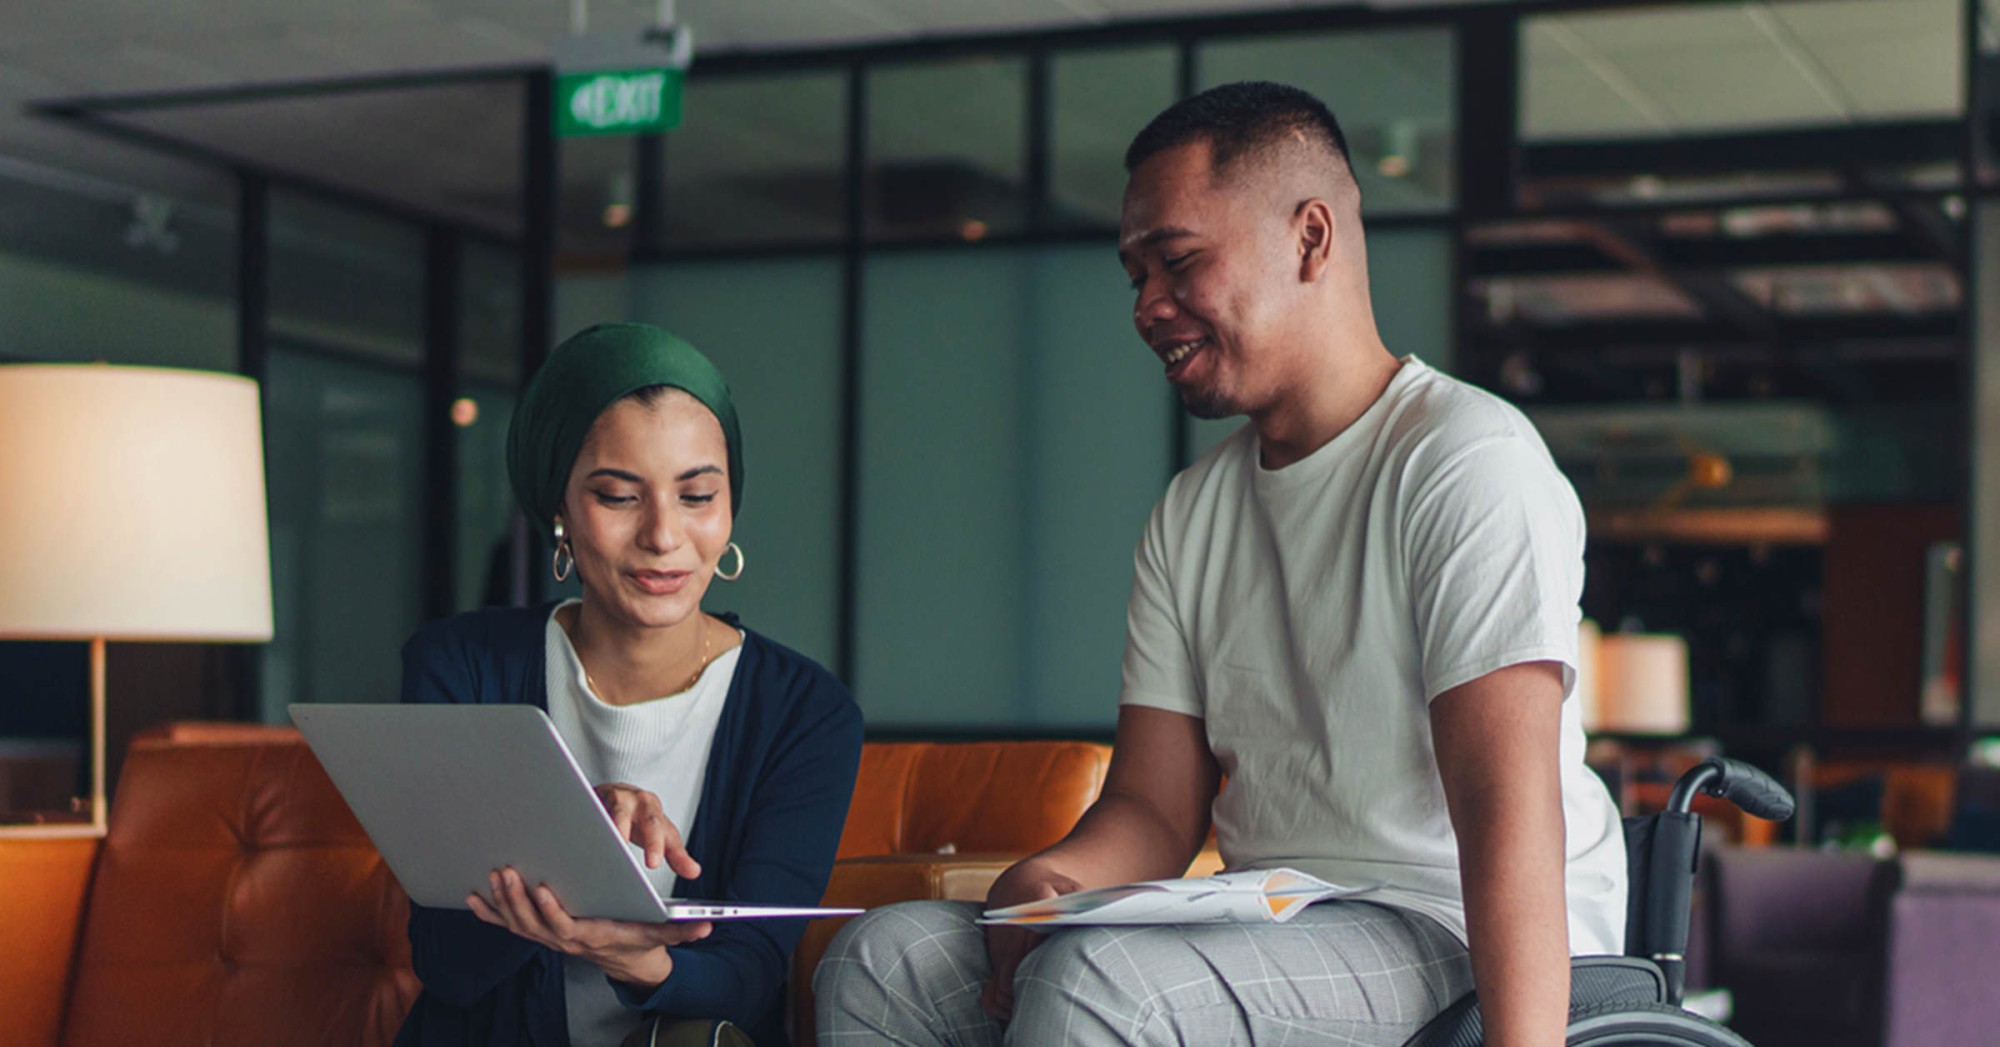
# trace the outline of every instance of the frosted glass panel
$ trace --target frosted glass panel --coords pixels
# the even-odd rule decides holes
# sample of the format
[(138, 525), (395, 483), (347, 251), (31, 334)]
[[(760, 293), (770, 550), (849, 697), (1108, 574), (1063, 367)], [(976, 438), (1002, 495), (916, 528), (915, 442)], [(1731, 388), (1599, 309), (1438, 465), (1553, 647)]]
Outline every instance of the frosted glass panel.
[(629, 272), (583, 276), (572, 275), (560, 277), (556, 282), (554, 297), (554, 338), (557, 342), (597, 323), (622, 321), (634, 319), (632, 300), (632, 278)]
[[(1452, 233), (1447, 229), (1414, 228), (1366, 233), (1372, 304), (1378, 329), (1386, 347), (1397, 356), (1415, 355), (1437, 370), (1452, 372), (1456, 347), (1452, 327)], [(1187, 417), (1189, 464), (1245, 422), (1239, 417), (1206, 421)]]
[(415, 368), (423, 360), (426, 246), (421, 228), (374, 213), (284, 191), (270, 193), (269, 323), (271, 335), (308, 348), (325, 347)]
[(506, 436), (516, 399), (511, 388), (474, 383), (461, 387), (460, 397), (471, 402), (473, 409), (458, 417), (455, 433), (457, 464), (457, 544), (455, 608), (460, 611), (508, 603), (508, 542), (516, 509), (505, 463)]
[(1176, 98), (1178, 51), (1171, 44), (1144, 47), (1088, 50), (1055, 55), (1050, 62), (1050, 221), (1066, 227), (1116, 227), (1119, 219), (1125, 180), (1123, 153), (1133, 137)]
[(1367, 213), (1434, 213), (1448, 210), (1455, 199), (1456, 108), (1452, 29), (1424, 28), (1236, 39), (1199, 45), (1197, 53), (1199, 87), (1204, 88), (1242, 80), (1271, 80), (1300, 87), (1318, 96), (1335, 114), (1346, 138)]
[(1094, 245), (1040, 251), (1030, 259), (1026, 351), (1025, 438), (1033, 473), (1021, 501), (1026, 527), (1028, 597), (1023, 612), (1028, 646), (1022, 660), (1024, 721), (1038, 725), (1110, 725), (1115, 721), (1134, 550), (1152, 507), (1163, 494), (1172, 469), (1170, 430), (1177, 409), (1164, 391), (1157, 361), (1131, 328), (1128, 283), (1110, 251)]
[(284, 723), (286, 704), (296, 701), (395, 701), (399, 691), (399, 650), (421, 619), (422, 434), (420, 381), (408, 375), (294, 351), (276, 343), (269, 356), (267, 445), (275, 635), (261, 657), (263, 718)]
[(840, 72), (801, 72), (765, 76), (705, 77), (698, 72), (685, 86), (684, 123), (667, 137), (665, 204), (666, 243), (671, 247), (777, 241), (838, 240), (844, 229), (844, 153), (846, 141), (846, 77)]
[(745, 484), (734, 536), (748, 560), (742, 579), (714, 582), (704, 603), (709, 610), (740, 612), (745, 624), (832, 667), (837, 662), (841, 539), (841, 267), (834, 258), (650, 266), (632, 271), (633, 318), (659, 325), (689, 340), (716, 363), (731, 386), (743, 432)]
[(1110, 725), (1114, 719), (1132, 549), (1168, 474), (1170, 414), (1152, 365), (1130, 330), (1127, 284), (1107, 248), (925, 252), (872, 257), (865, 278), (860, 504), (859, 633), (855, 685), (865, 713), (874, 725)]
[(1367, 235), (1371, 301), (1380, 335), (1389, 351), (1399, 356), (1415, 354), (1431, 367), (1448, 372), (1454, 369), (1452, 232), (1448, 228), (1376, 231)]
[(54, 362), (99, 360), (124, 365), (184, 367), (222, 371), (235, 370), (237, 357), (236, 316), (229, 300), (197, 297), (103, 273), (78, 270), (45, 261), (0, 253), (0, 360)]
[(968, 239), (1020, 230), (1025, 218), (1027, 62), (1019, 58), (978, 56), (944, 61), (880, 65), (867, 73), (866, 232), (873, 237), (961, 235)]
[(117, 187), (0, 156), (0, 361), (103, 361), (119, 364), (234, 370), (237, 360), (235, 292), (235, 215), (231, 209)]
[(522, 318), (521, 297), (521, 265), (517, 252), (477, 241), (467, 241), (463, 247), (459, 288), (459, 349), (460, 373), (465, 380), (510, 388), (518, 385)]

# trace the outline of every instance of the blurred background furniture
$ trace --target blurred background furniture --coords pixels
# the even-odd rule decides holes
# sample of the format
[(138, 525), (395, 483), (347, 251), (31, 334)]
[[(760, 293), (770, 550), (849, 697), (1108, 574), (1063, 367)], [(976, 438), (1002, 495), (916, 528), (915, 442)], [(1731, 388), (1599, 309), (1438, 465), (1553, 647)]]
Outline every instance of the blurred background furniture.
[(2000, 856), (1907, 852), (1888, 859), (1850, 851), (1721, 847), (1704, 864), (1710, 916), (1710, 979), (1731, 992), (1736, 1010), (1731, 1026), (1759, 1047), (1935, 1047), (1992, 1042), (2000, 1024), (2000, 949)]

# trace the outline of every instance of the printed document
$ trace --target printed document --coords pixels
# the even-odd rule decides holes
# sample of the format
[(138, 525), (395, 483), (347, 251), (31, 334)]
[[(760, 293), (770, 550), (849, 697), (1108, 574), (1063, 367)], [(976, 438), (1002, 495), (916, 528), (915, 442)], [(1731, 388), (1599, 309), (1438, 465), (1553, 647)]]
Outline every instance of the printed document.
[(1160, 880), (1089, 890), (985, 912), (979, 922), (1037, 927), (1217, 923), (1283, 923), (1314, 902), (1363, 895), (1379, 885), (1353, 886), (1335, 885), (1290, 868), (1225, 873), (1203, 878)]

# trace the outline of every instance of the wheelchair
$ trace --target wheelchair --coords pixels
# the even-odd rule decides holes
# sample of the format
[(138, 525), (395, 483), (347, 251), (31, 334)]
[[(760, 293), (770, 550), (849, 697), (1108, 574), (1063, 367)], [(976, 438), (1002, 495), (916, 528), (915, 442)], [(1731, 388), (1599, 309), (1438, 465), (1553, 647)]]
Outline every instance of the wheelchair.
[[(1763, 772), (1740, 761), (1711, 756), (1678, 779), (1664, 812), (1623, 820), (1629, 871), (1626, 956), (1580, 956), (1572, 959), (1570, 1015), (1565, 1043), (1571, 1047), (1750, 1047), (1732, 1031), (1681, 1008), (1693, 878), (1697, 868), (1701, 820), (1690, 808), (1697, 793), (1720, 797), (1756, 817), (1779, 822), (1791, 818), (1795, 805), (1791, 794)], [(1404, 1047), (1479, 1047), (1485, 1040), (1475, 992), (1454, 1002), (1405, 1043)]]

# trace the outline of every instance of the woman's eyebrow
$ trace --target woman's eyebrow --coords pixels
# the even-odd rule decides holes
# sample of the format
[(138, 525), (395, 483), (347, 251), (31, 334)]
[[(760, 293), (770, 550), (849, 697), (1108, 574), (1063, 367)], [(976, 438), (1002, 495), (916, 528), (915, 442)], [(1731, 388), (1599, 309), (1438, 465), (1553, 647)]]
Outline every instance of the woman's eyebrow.
[(676, 477), (676, 482), (684, 482), (705, 474), (722, 474), (723, 470), (718, 465), (710, 464), (689, 469)]
[(603, 476), (634, 483), (644, 482), (641, 477), (633, 473), (623, 470), (608, 468), (600, 468), (590, 473), (587, 478), (592, 478)]

